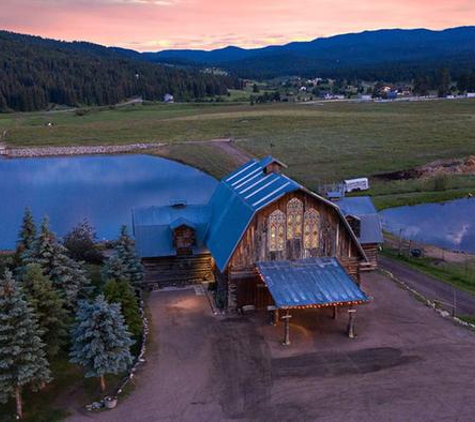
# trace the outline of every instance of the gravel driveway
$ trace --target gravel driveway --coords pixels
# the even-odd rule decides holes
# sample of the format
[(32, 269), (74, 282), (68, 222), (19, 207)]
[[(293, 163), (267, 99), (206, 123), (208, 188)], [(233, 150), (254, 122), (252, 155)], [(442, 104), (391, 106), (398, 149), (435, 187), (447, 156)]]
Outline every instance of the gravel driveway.
[(435, 420), (470, 421), (474, 419), (475, 405), (473, 401), (475, 357), (475, 334), (444, 319), (420, 303), (390, 280), (378, 274), (372, 274), (365, 277), (364, 286), (375, 301), (358, 309), (356, 318), (357, 338), (351, 341), (344, 334), (348, 316), (342, 310), (335, 322), (326, 311), (300, 311), (293, 314), (291, 329), (292, 346), (285, 348), (279, 344), (283, 328), (265, 325), (265, 316), (230, 318), (212, 316), (206, 297), (196, 296), (194, 290), (152, 293), (150, 302), (153, 318), (153, 334), (156, 347), (149, 354), (147, 363), (139, 373), (135, 390), (114, 410), (97, 414), (75, 414), (68, 421), (215, 421), (238, 420), (273, 421), (429, 421)]

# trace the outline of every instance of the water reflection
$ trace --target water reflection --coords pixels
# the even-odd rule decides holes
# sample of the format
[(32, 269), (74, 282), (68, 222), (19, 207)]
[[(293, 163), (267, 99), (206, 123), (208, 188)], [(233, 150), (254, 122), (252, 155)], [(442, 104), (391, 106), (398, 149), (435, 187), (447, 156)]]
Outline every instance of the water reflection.
[(45, 214), (50, 216), (51, 226), (59, 235), (63, 235), (75, 224), (86, 218), (96, 227), (99, 238), (111, 239), (116, 236), (121, 224), (130, 224), (132, 207), (169, 204), (171, 200), (186, 199), (188, 203), (202, 203), (208, 201), (216, 186), (215, 179), (193, 168), (165, 159), (143, 155), (125, 155), (123, 156), (99, 156), (0, 160), (0, 249), (12, 248), (15, 243), (24, 207), (29, 206), (38, 220)]
[(401, 207), (385, 210), (381, 212), (383, 228), (388, 231), (397, 235), (402, 234), (404, 238), (431, 244), (454, 250), (475, 253), (475, 198), (466, 198), (439, 204), (426, 204)]

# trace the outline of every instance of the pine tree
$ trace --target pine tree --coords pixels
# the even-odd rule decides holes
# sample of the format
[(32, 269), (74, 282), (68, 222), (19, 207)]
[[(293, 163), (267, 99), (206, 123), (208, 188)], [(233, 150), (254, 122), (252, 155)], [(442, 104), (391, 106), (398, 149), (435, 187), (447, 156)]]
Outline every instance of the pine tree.
[(68, 314), (65, 308), (65, 301), (61, 297), (58, 291), (54, 289), (53, 285), (49, 277), (44, 274), (42, 268), (37, 264), (28, 264), (24, 269), (22, 276), (22, 286), (29, 303), (32, 307), (38, 319), (39, 325), (43, 332), (41, 337), (47, 347), (48, 357), (53, 357), (58, 353), (60, 348), (66, 341), (68, 333), (67, 329), (69, 318)]
[(27, 302), (18, 282), (14, 280), (12, 274), (7, 271), (3, 279), (0, 279), (0, 402), (5, 403), (9, 397), (15, 397), (18, 416), (21, 418), (23, 413), (22, 404), (22, 388), (29, 385), (35, 390), (45, 383), (51, 380), (49, 365), (46, 355), (45, 346), (40, 337), (42, 333), (35, 314)]
[(25, 254), (33, 247), (35, 241), (36, 233), (36, 227), (32, 213), (29, 208), (25, 208), (21, 228), (19, 234), (19, 239), (17, 243), (16, 251), (15, 256), (15, 265), (20, 267), (23, 263), (23, 258)]
[(46, 216), (41, 225), (40, 231), (32, 247), (24, 253), (24, 264), (34, 263), (41, 266), (45, 274), (50, 277), (54, 287), (59, 291), (66, 304), (67, 309), (75, 309), (78, 299), (90, 283), (85, 271), (79, 263), (70, 258), (66, 254), (66, 248), (58, 242), (55, 236), (51, 231), (49, 227), (49, 221)]
[(76, 309), (78, 300), (86, 295), (90, 282), (86, 272), (79, 263), (65, 255), (61, 249), (55, 256), (52, 263), (52, 268), (49, 274), (53, 283), (53, 285), (60, 293), (66, 302), (66, 307), (73, 310)]
[(122, 280), (131, 281), (130, 278), (127, 265), (124, 262), (118, 255), (117, 253), (113, 254), (105, 263), (102, 269), (102, 279), (105, 284), (109, 280)]
[(133, 284), (139, 284), (143, 282), (144, 270), (139, 258), (138, 257), (135, 250), (135, 243), (132, 237), (128, 233), (127, 228), (124, 224), (121, 229), (121, 234), (116, 244), (115, 249), (118, 257), (123, 261), (127, 268), (127, 272), (128, 278)]
[(106, 300), (110, 303), (117, 303), (121, 305), (121, 309), (130, 332), (135, 336), (139, 336), (142, 331), (142, 320), (140, 315), (137, 297), (132, 288), (127, 280), (116, 280), (112, 279), (108, 280), (104, 288), (104, 293)]
[(39, 233), (37, 237), (30, 248), (25, 251), (24, 256), (25, 263), (39, 263), (47, 274), (50, 274), (53, 267), (53, 260), (55, 255), (59, 253), (55, 236), (51, 231), (49, 227), (49, 221), (48, 217), (45, 217), (41, 224)]
[(109, 304), (101, 294), (94, 302), (80, 301), (79, 307), (72, 333), (72, 349), (70, 354), (71, 362), (85, 367), (85, 377), (100, 377), (101, 391), (105, 391), (105, 374), (118, 374), (126, 370), (132, 363), (132, 356), (130, 351), (133, 341), (124, 320), (119, 304)]
[(18, 248), (20, 245), (23, 250), (30, 249), (33, 245), (35, 240), (36, 234), (36, 227), (32, 213), (30, 209), (26, 208), (24, 211), (24, 215), (19, 235)]

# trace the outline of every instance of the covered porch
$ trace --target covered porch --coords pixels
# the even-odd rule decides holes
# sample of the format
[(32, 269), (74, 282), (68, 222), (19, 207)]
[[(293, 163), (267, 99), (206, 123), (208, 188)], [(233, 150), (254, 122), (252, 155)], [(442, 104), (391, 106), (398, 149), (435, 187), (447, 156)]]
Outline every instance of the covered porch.
[(346, 308), (348, 315), (347, 333), (350, 338), (355, 338), (355, 324), (356, 306), (368, 302), (369, 298), (343, 268), (336, 258), (309, 258), (293, 261), (275, 261), (261, 262), (257, 264), (257, 269), (261, 279), (272, 297), (274, 304), (266, 307), (270, 314), (271, 323), (276, 326), (279, 320), (284, 321), (284, 330), (283, 345), (290, 346), (290, 320), (292, 316), (292, 311), (310, 309), (326, 308), (332, 309), (333, 319), (337, 319), (339, 308)]

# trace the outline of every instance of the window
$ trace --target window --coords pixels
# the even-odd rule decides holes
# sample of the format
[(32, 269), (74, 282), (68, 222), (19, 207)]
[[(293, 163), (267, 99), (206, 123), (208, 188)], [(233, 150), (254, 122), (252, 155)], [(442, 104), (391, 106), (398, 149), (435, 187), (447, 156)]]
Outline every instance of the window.
[(269, 251), (283, 251), (285, 248), (285, 226), (286, 218), (284, 213), (280, 210), (276, 210), (269, 216), (268, 223), (269, 245)]
[(304, 249), (313, 249), (318, 248), (319, 240), (319, 226), (320, 218), (318, 213), (315, 209), (311, 208), (305, 212), (304, 217)]
[(298, 239), (302, 238), (302, 226), (303, 206), (303, 202), (296, 198), (293, 198), (288, 202), (287, 207), (287, 239)]

